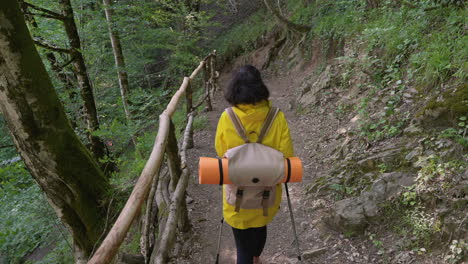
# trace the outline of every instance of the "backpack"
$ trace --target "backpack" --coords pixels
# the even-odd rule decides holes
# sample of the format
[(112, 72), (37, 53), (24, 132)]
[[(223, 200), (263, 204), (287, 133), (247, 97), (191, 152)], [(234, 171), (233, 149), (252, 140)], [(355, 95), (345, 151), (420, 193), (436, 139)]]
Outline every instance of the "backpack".
[(268, 216), (268, 209), (274, 205), (276, 194), (276, 185), (281, 182), (284, 177), (284, 157), (283, 153), (275, 149), (262, 144), (262, 140), (269, 131), (274, 120), (279, 111), (277, 107), (271, 107), (264, 122), (260, 133), (257, 142), (250, 142), (240, 120), (231, 107), (226, 109), (226, 111), (232, 122), (239, 136), (244, 140), (245, 144), (229, 149), (224, 155), (229, 161), (228, 173), (230, 181), (234, 184), (226, 185), (225, 189), (226, 193), (226, 200), (228, 204), (235, 206), (235, 211), (238, 212), (242, 209), (258, 209), (263, 208), (263, 216)]

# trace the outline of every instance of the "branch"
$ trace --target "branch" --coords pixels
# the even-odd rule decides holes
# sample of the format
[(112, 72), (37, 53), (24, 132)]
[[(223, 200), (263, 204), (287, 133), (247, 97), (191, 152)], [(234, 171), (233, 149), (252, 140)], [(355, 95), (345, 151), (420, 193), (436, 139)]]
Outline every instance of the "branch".
[(0, 149), (5, 148), (15, 147), (15, 145), (3, 145), (5, 146), (0, 146)]
[(63, 64), (58, 66), (59, 69), (63, 69), (64, 68), (70, 64), (75, 60), (75, 57), (71, 57), (71, 59), (67, 62)]
[(41, 17), (54, 19), (61, 20), (61, 18), (54, 16), (46, 14), (34, 13), (27, 11), (29, 12), (25, 12), (24, 15), (38, 16)]
[[(65, 18), (66, 17), (62, 15), (53, 11), (43, 8), (36, 6), (30, 3), (24, 2), (25, 5), (34, 9), (42, 12), (46, 14), (31, 14), (34, 15), (38, 15), (46, 17), (60, 20), (64, 20)], [(49, 15), (44, 15), (47, 14)]]
[(54, 51), (64, 53), (68, 53), (69, 55), (72, 51), (69, 49), (61, 48), (54, 46), (56, 45), (51, 45), (47, 43), (41, 42), (40, 38), (34, 37), (33, 39), (35, 44), (41, 47)]
[(202, 99), (200, 103), (199, 103), (195, 106), (192, 107), (192, 110), (195, 110), (203, 104), (207, 99), (210, 94), (208, 92), (203, 99)]
[(263, 1), (268, 10), (273, 13), (274, 16), (283, 24), (287, 27), (287, 28), (300, 33), (305, 33), (311, 30), (311, 27), (309, 26), (298, 24), (294, 23), (290, 21), (279, 13), (278, 10), (275, 9), (270, 5), (269, 0), (265, 0)]

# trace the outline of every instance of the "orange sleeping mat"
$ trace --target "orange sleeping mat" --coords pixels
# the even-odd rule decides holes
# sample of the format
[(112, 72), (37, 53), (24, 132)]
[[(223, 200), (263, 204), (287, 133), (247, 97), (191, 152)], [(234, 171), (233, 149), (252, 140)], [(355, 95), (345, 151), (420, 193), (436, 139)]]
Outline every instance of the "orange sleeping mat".
[[(207, 157), (200, 157), (199, 164), (199, 184), (232, 184), (228, 176), (228, 159), (224, 158), (222, 160), (222, 167), (220, 164), (220, 159)], [(302, 176), (303, 172), (302, 163), (299, 157), (295, 157), (289, 158), (291, 171), (290, 176), (288, 181), (288, 162), (285, 158), (285, 176), (282, 182), (302, 182)], [(222, 182), (221, 181), (221, 166), (223, 173)]]

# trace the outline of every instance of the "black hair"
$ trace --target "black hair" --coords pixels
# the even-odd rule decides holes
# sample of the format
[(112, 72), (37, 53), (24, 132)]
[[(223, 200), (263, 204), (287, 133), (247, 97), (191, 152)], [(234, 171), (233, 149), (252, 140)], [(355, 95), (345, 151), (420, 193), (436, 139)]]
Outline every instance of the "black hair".
[(231, 105), (244, 104), (254, 104), (261, 101), (268, 99), (270, 94), (268, 89), (262, 80), (260, 72), (252, 65), (244, 65), (236, 72), (224, 93), (225, 98)]

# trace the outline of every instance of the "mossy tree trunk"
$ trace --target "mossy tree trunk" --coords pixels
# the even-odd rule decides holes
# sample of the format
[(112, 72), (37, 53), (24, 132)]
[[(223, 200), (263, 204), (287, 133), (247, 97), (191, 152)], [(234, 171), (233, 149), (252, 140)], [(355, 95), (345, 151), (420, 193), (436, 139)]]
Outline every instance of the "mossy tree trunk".
[(84, 58), (81, 52), (81, 47), (80, 38), (77, 29), (70, 0), (59, 0), (65, 30), (68, 37), (71, 49), (70, 53), (72, 58), (74, 58), (73, 63), (78, 81), (81, 96), (84, 102), (84, 109), (88, 132), (88, 136), (90, 143), (90, 147), (91, 151), (98, 160), (105, 157), (106, 153), (106, 149), (104, 143), (96, 136), (92, 135), (93, 132), (99, 129), (99, 124), (96, 106), (94, 99), (92, 84), (89, 78)]
[(5, 119), (19, 153), (34, 178), (46, 195), (49, 202), (59, 217), (67, 227), (74, 239), (74, 251), (77, 263), (85, 262), (102, 232), (105, 218), (103, 201), (105, 193), (110, 186), (95, 160), (77, 137), (72, 129), (49, 77), (35, 47), (19, 8), (17, 0), (3, 0), (0, 6), (0, 110)]

